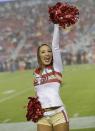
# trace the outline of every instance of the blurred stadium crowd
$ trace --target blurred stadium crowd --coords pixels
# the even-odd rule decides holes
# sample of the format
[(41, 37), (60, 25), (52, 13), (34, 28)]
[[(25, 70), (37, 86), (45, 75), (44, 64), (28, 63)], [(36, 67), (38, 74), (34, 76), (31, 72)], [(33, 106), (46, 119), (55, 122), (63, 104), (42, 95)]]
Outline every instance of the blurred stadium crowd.
[[(37, 66), (37, 61), (36, 57), (37, 49), (38, 46), (43, 43), (47, 43), (51, 44), (52, 40), (53, 26), (53, 24), (49, 22), (48, 10), (48, 6), (53, 4), (57, 1), (51, 0), (45, 1), (41, 0), (37, 1), (31, 0), (17, 0), (10, 2), (0, 3), (0, 72), (9, 71), (21, 70), (35, 68), (33, 67)], [(80, 19), (78, 23), (71, 28), (68, 28), (64, 30), (62, 28), (62, 32), (60, 35), (60, 45), (63, 63), (64, 64), (68, 65), (75, 64), (84, 64), (88, 63), (93, 64), (95, 63), (95, 7), (95, 1), (93, 0), (80, 0), (75, 3), (79, 8), (80, 12)]]

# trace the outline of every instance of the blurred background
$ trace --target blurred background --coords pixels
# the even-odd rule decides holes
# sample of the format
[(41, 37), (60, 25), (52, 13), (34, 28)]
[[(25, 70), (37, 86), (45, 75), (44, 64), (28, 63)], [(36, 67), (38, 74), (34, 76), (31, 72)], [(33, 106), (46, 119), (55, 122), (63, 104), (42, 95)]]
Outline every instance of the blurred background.
[[(45, 43), (51, 43), (52, 40), (53, 24), (49, 22), (48, 10), (48, 6), (53, 4), (57, 1), (55, 0), (47, 0), (49, 1), (41, 0), (35, 0), (37, 1), (31, 0), (13, 0), (15, 1), (5, 2), (0, 2), (0, 72), (9, 71), (13, 71), (18, 70), (22, 68), (25, 69), (29, 69), (33, 68), (37, 65), (36, 54), (37, 48), (40, 44)], [(71, 29), (69, 28), (63, 31), (61, 35), (60, 45), (61, 49), (63, 64), (69, 65), (74, 64), (94, 64), (95, 62), (95, 11), (94, 6), (95, 8), (95, 0), (71, 0), (67, 0), (75, 4), (79, 7), (80, 13), (80, 19), (78, 23)]]
[[(53, 25), (49, 20), (48, 10), (48, 6), (53, 5), (59, 1), (55, 0), (0, 0), (0, 123), (4, 123), (19, 122), (25, 121), (25, 109), (23, 108), (27, 102), (27, 97), (34, 94), (31, 85), (33, 86), (31, 81), (32, 77), (32, 69), (38, 66), (36, 57), (37, 51), (38, 46), (44, 43), (50, 43), (50, 45), (52, 41)], [(95, 91), (94, 87), (95, 85), (94, 79), (95, 75), (95, 0), (59, 0), (62, 2), (68, 2), (75, 5), (79, 8), (80, 12), (80, 16), (78, 23), (73, 26), (72, 28), (62, 29), (60, 36), (60, 45), (62, 60), (65, 69), (64, 72), (65, 75), (63, 89), (66, 94), (62, 95), (62, 99), (64, 99), (68, 109), (70, 117), (89, 116), (95, 116), (95, 103), (94, 99)], [(76, 91), (75, 95), (72, 98), (73, 91)], [(0, 131), (6, 131), (2, 127)], [(92, 131), (90, 128), (84, 131)], [(75, 106), (78, 102), (79, 106)]]

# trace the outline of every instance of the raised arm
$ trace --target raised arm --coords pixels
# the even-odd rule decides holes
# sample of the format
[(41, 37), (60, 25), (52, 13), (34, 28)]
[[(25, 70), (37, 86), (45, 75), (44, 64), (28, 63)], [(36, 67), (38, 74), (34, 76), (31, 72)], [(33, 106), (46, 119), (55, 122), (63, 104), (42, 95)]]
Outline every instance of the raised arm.
[(62, 72), (63, 68), (62, 62), (60, 49), (59, 46), (59, 25), (58, 24), (54, 24), (54, 30), (52, 44), (53, 58), (53, 66), (54, 70), (58, 72)]

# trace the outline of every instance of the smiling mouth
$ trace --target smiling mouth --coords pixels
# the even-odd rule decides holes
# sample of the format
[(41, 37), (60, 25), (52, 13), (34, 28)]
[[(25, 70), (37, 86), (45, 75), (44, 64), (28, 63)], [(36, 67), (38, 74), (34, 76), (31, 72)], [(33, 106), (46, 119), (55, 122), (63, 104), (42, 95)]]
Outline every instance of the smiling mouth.
[(49, 58), (44, 58), (45, 63), (46, 62), (50, 62), (51, 59)]

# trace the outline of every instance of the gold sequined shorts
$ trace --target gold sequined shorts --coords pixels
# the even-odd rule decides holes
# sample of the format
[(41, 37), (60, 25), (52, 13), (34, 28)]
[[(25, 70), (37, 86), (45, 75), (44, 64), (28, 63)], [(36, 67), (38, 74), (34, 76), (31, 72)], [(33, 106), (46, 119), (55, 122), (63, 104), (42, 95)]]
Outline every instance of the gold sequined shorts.
[(51, 115), (47, 115), (40, 119), (37, 123), (37, 124), (41, 124), (51, 126), (51, 125), (55, 126), (62, 123), (67, 123), (68, 121), (67, 113), (65, 112), (63, 111), (65, 110), (63, 110), (59, 112), (58, 113), (56, 109), (55, 111), (52, 111), (56, 113), (54, 114), (51, 113)]

